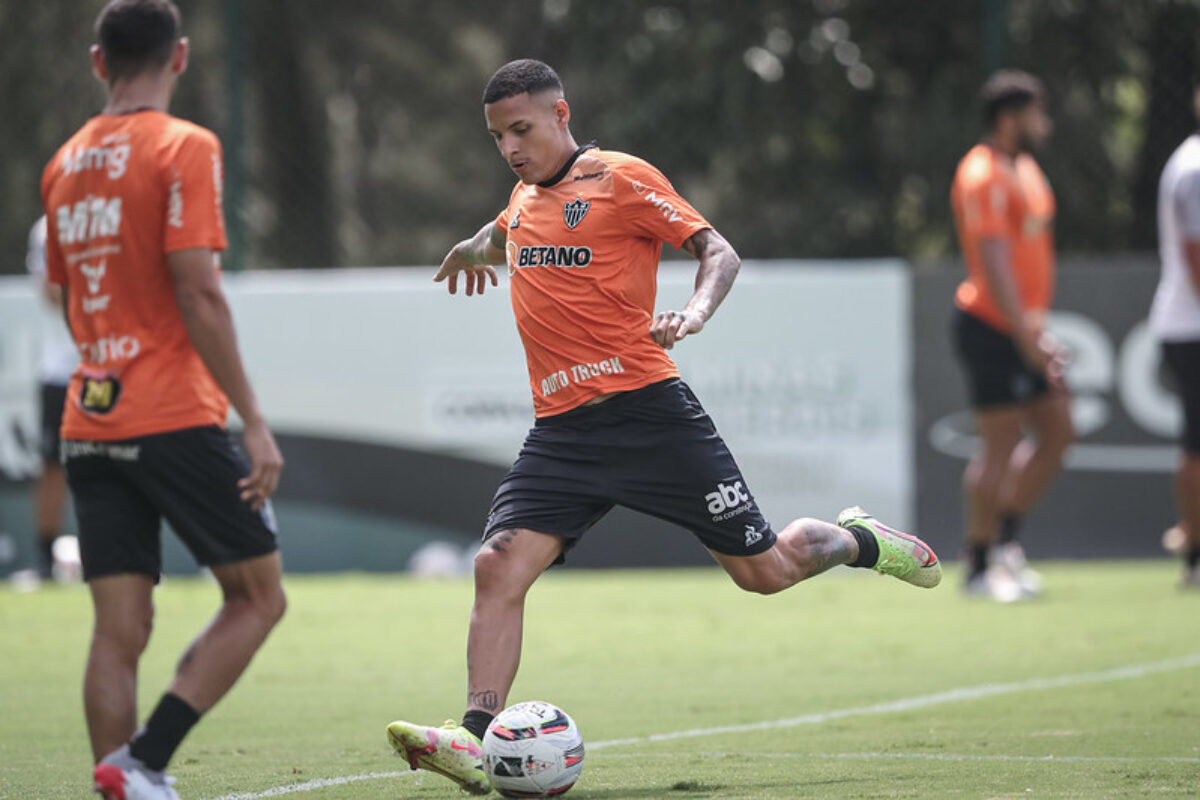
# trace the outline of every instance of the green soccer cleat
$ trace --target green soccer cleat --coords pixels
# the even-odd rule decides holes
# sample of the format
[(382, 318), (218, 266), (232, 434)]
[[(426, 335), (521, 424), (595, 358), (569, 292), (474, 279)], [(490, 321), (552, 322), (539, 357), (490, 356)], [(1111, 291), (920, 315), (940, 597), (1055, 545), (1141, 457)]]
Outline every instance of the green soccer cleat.
[(859, 507), (855, 506), (843, 510), (837, 517), (837, 525), (848, 530), (866, 531), (874, 535), (879, 547), (879, 558), (873, 569), (881, 574), (890, 575), (917, 586), (925, 588), (933, 588), (941, 582), (942, 569), (938, 558), (931, 547), (916, 537), (894, 530), (883, 524)]
[(424, 769), (438, 773), (448, 778), (470, 793), (482, 795), (491, 792), (491, 785), (484, 771), (481, 741), (464, 728), (448, 720), (441, 728), (413, 724), (405, 721), (395, 721), (387, 726), (387, 739), (398, 754), (405, 757), (413, 770)]

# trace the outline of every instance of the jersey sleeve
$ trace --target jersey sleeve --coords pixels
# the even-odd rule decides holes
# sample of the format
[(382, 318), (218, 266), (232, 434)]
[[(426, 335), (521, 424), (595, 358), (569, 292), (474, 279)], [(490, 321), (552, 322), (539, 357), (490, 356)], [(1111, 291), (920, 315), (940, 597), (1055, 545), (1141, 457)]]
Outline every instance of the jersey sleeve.
[(222, 190), (223, 168), (221, 149), (216, 136), (207, 131), (187, 131), (166, 151), (167, 211), (164, 222), (164, 252), (169, 253), (190, 248), (205, 247), (215, 250), (224, 250), (227, 245), (224, 223)]
[(970, 174), (963, 177), (960, 186), (960, 200), (962, 207), (962, 221), (965, 229), (964, 234), (976, 238), (1004, 237), (1009, 229), (1007, 219), (1012, 199), (1010, 195), (1011, 187), (993, 172), (978, 174)]
[(667, 242), (677, 249), (696, 232), (712, 227), (708, 221), (677, 193), (664, 175), (653, 166), (643, 161), (636, 160), (613, 167), (614, 195), (622, 216), (631, 231), (637, 235)]
[(1173, 199), (1179, 224), (1180, 231), (1184, 238), (1191, 240), (1200, 240), (1200, 171), (1191, 171), (1184, 175), (1178, 182), (1175, 188)]

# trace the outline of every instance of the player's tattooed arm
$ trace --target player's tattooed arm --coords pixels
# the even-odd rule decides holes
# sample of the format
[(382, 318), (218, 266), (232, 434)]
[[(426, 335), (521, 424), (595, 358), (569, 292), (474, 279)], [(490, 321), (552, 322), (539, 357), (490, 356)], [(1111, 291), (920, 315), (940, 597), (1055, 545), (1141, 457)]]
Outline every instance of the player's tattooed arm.
[(498, 283), (496, 273), (492, 265), (504, 263), (506, 236), (493, 221), (486, 223), (472, 238), (458, 242), (445, 257), (433, 281), (440, 282), (449, 279), (448, 289), (451, 294), (456, 294), (459, 274), (465, 274), (466, 295), (482, 294), (489, 280), (494, 287)]
[(732, 286), (740, 267), (740, 259), (733, 247), (715, 229), (707, 228), (696, 233), (684, 242), (682, 249), (698, 259), (699, 263), (693, 295), (682, 311), (663, 311), (656, 315), (650, 330), (651, 337), (666, 349), (671, 349), (676, 342), (690, 334), (699, 333), (714, 313)]

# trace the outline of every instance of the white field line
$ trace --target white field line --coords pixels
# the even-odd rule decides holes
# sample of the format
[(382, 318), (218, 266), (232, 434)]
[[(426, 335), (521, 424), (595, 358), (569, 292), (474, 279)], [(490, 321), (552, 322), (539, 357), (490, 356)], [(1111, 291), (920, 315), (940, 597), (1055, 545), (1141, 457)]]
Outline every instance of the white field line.
[(1097, 672), (1072, 674), (1051, 678), (1040, 678), (1010, 683), (988, 684), (875, 704), (762, 722), (690, 730), (599, 742), (588, 746), (589, 750), (628, 745), (649, 743), (724, 734), (749, 732), (816, 724), (855, 716), (876, 715), (917, 709), (949, 702), (980, 699), (986, 697), (1033, 690), (1068, 687), (1142, 677), (1153, 674), (1200, 666), (1200, 652), (1159, 662), (1130, 665)]
[[(745, 757), (768, 760), (790, 760), (794, 759), (815, 760), (918, 760), (963, 762), (1080, 763), (1150, 764), (1159, 763), (1200, 764), (1200, 757), (1099, 757), (1077, 756), (1027, 756), (995, 754), (911, 753), (887, 752), (834, 753), (766, 753), (758, 752), (752, 753), (704, 752), (698, 754), (708, 758)], [(698, 753), (678, 753), (656, 751), (636, 753), (605, 753), (596, 757), (606, 760), (671, 759), (683, 759)]]
[(324, 788), (343, 785), (361, 781), (389, 778), (399, 778), (416, 774), (410, 770), (399, 772), (376, 772), (358, 775), (334, 778), (317, 779), (298, 784), (277, 787), (260, 792), (242, 793), (224, 795), (213, 800), (256, 800), (298, 793), (313, 791)]
[[(1145, 677), (1150, 675), (1200, 666), (1200, 652), (1156, 662), (1129, 665), (1101, 671), (953, 689), (948, 691), (868, 705), (761, 722), (705, 728), (588, 743), (588, 752), (610, 748), (709, 736), (813, 725), (850, 717), (886, 714), (923, 708), (940, 704), (1043, 689), (1061, 688)], [(995, 755), (908, 754), (865, 753), (861, 754), (812, 754), (801, 757), (842, 758), (921, 758), (929, 760), (973, 760), (1063, 762), (1161, 762), (1200, 763), (1200, 759), (1178, 758), (1148, 758), (1030, 757)], [(225, 795), (212, 800), (255, 800), (311, 791), (355, 782), (413, 775), (411, 771), (379, 772), (337, 778), (319, 779), (256, 792)]]

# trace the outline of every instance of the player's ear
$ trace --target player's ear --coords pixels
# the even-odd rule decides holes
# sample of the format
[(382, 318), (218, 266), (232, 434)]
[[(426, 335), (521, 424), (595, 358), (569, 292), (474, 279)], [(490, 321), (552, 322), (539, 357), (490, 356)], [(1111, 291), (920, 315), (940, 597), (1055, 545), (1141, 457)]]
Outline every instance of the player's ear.
[(187, 68), (190, 49), (190, 43), (188, 37), (184, 36), (177, 40), (174, 46), (170, 60), (171, 72), (175, 75), (181, 75)]
[(561, 128), (566, 128), (569, 124), (571, 114), (569, 106), (565, 99), (559, 97), (554, 104), (554, 110), (556, 121)]
[(107, 83), (109, 75), (103, 52), (98, 44), (92, 44), (89, 50), (93, 75), (102, 82)]

